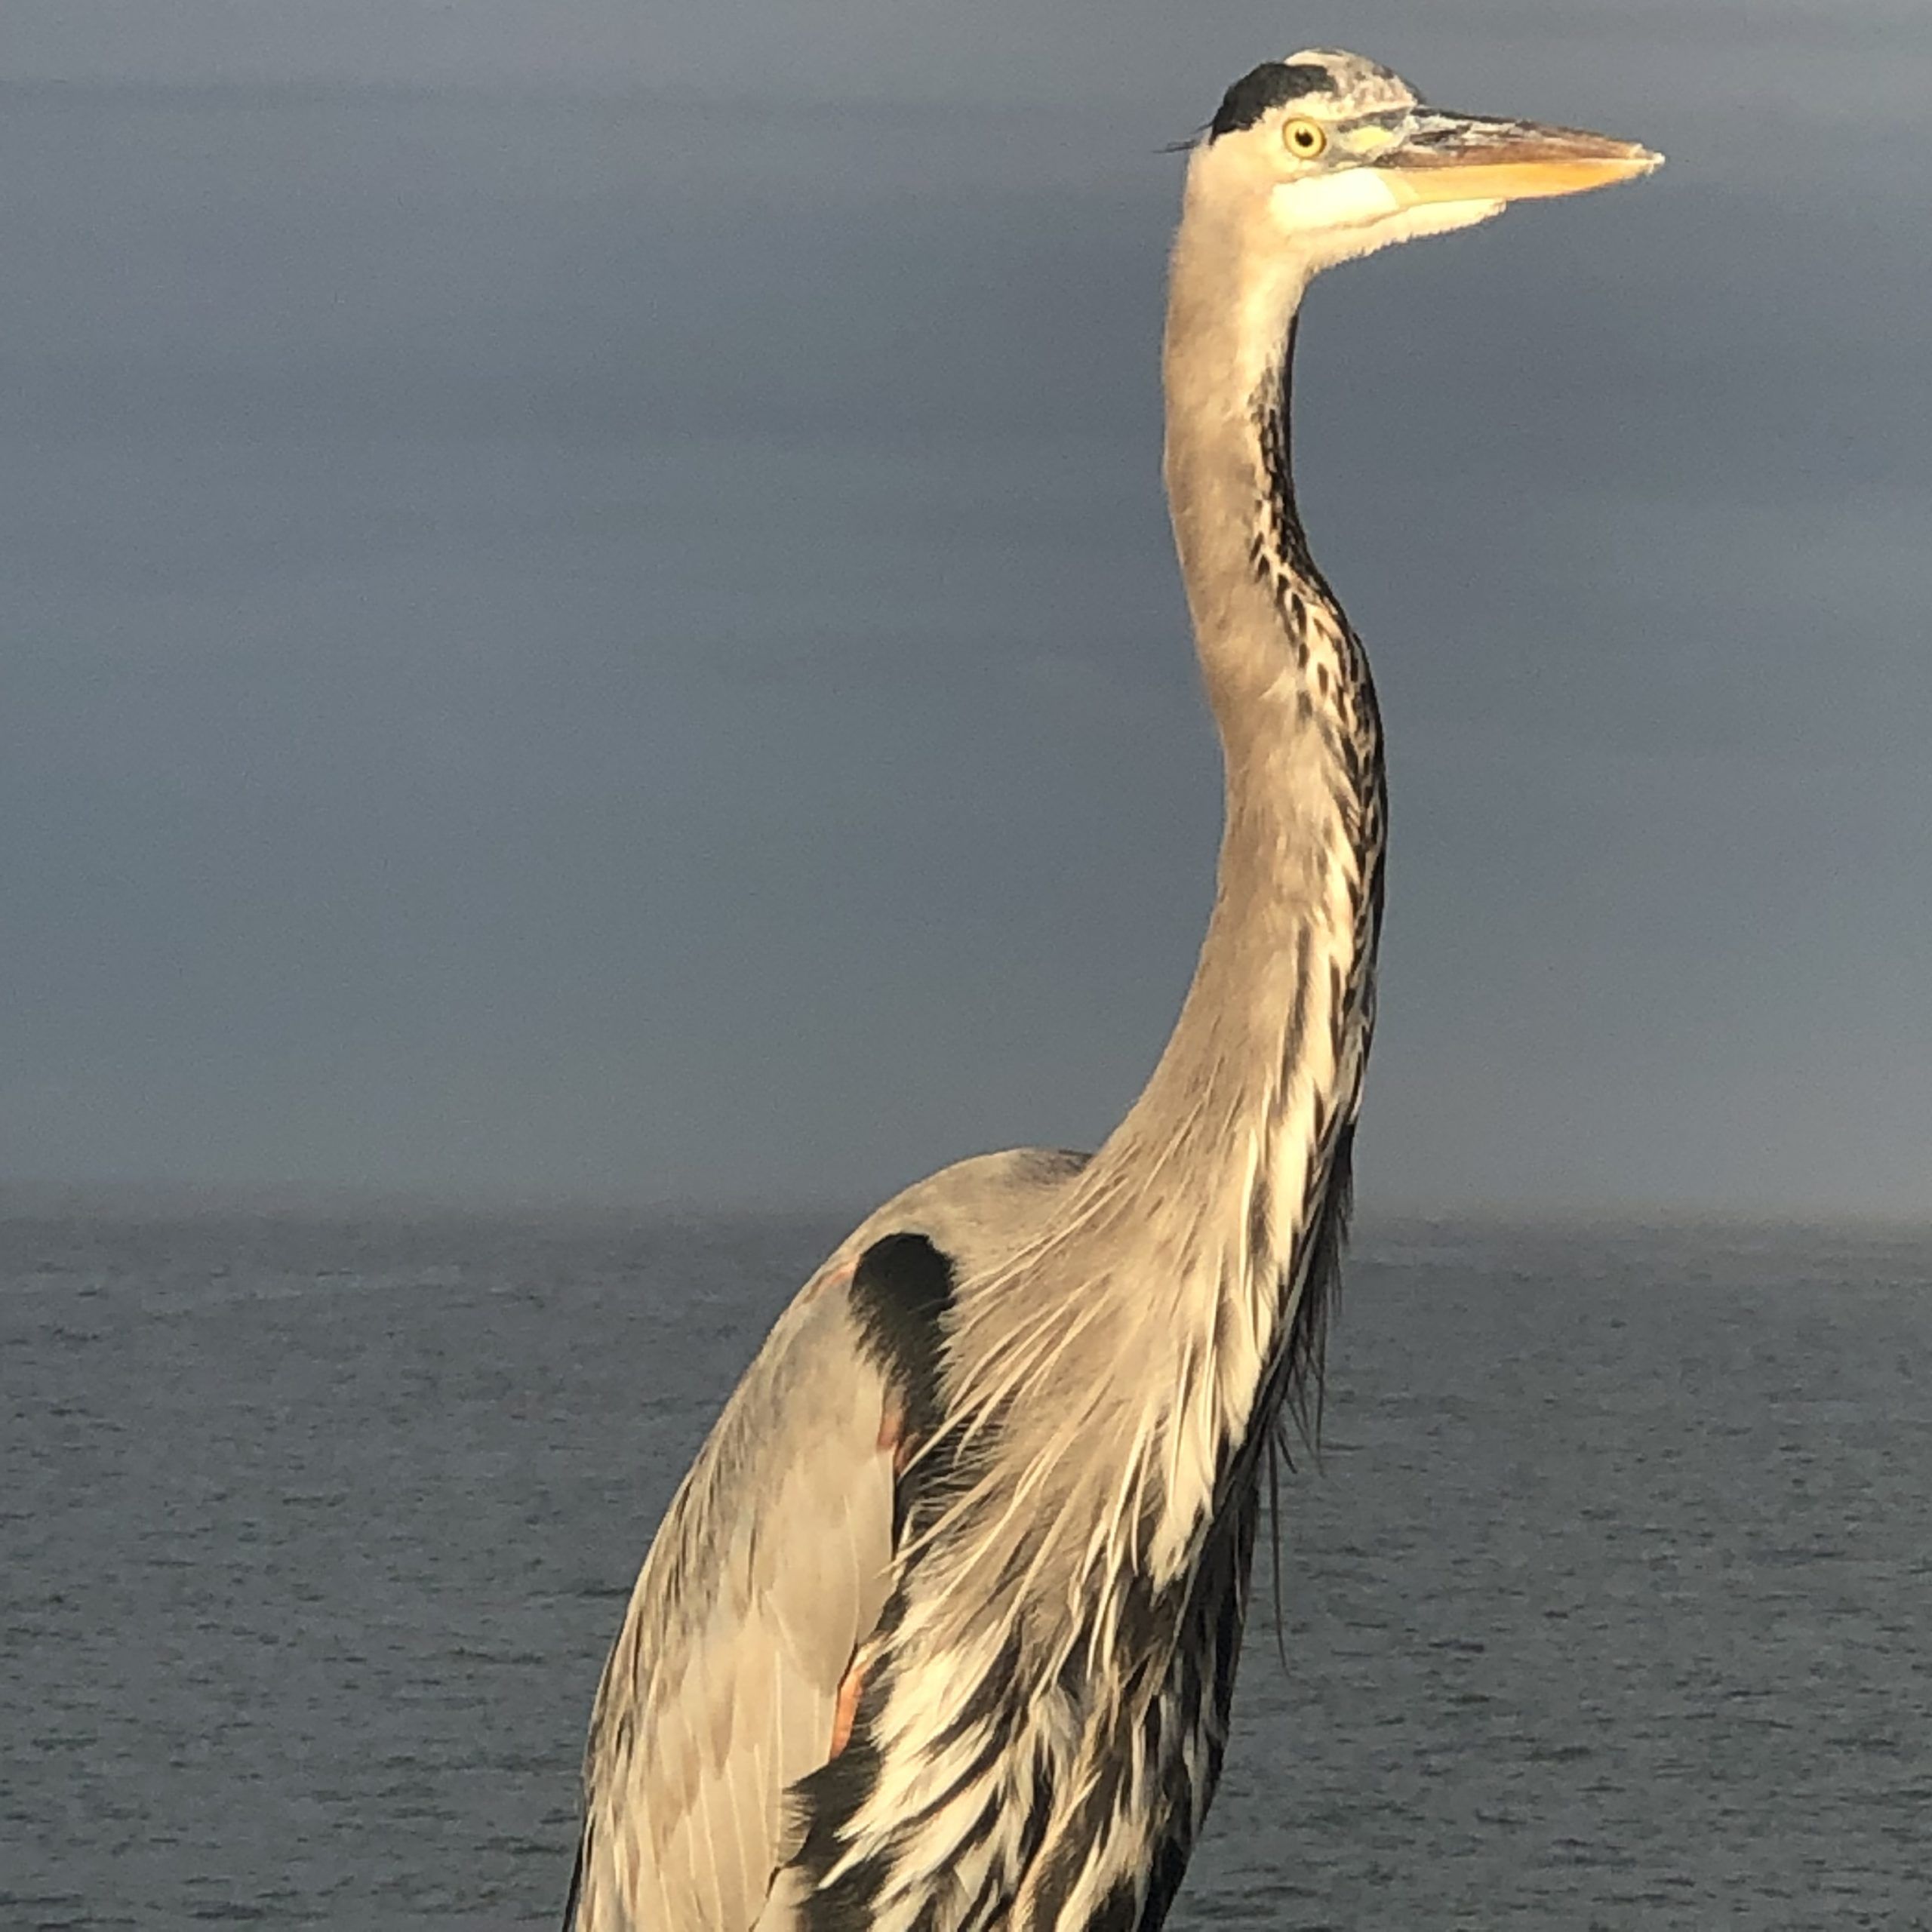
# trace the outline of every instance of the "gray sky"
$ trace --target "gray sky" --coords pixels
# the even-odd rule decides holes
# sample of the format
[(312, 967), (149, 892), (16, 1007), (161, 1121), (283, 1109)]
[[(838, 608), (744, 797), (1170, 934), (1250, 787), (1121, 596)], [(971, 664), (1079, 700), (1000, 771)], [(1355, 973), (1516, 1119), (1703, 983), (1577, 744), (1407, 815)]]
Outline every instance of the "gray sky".
[(0, 1168), (17, 1178), (862, 1200), (983, 1145), (1096, 1140), (1145, 1077), (1181, 995), (1208, 899), (1219, 797), (1158, 494), (1155, 337), (1179, 163), (1161, 155), (1255, 60), (1327, 38), (1387, 58), (1443, 103), (1601, 125), (1671, 155), (1655, 181), (1340, 270), (1314, 292), (1303, 335), (1300, 466), (1312, 539), (1374, 655), (1390, 731), (1395, 839), (1383, 1011), (1361, 1155), (1369, 1203), (1918, 1211), (1932, 1206), (1932, 467), (1924, 217), (1932, 18), (1918, 4), (1355, 4), (1334, 20), (1254, 5), (811, 3), (13, 0), (1, 17), (0, 502), (11, 562), (0, 620)]

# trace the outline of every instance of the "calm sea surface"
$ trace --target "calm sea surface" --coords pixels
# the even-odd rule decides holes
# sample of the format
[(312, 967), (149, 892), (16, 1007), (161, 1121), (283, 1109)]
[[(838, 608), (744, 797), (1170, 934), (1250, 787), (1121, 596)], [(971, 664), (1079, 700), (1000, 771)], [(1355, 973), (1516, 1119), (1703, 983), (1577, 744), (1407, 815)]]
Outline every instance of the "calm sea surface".
[[(202, 1921), (377, 1927), (542, 1924), (557, 1914), (571, 1865), (577, 1750), (602, 1654), (657, 1512), (763, 1327), (838, 1225), (534, 1218), (75, 1220), (0, 1220), (0, 1926), (169, 1927)], [(1287, 1489), (1284, 1669), (1268, 1629), (1265, 1574), (1238, 1699), (1238, 1743), (1174, 1925), (1395, 1927), (1932, 1927), (1932, 1237), (1764, 1230), (1569, 1234), (1462, 1226), (1386, 1229), (1361, 1241), (1333, 1354), (1325, 1456)]]

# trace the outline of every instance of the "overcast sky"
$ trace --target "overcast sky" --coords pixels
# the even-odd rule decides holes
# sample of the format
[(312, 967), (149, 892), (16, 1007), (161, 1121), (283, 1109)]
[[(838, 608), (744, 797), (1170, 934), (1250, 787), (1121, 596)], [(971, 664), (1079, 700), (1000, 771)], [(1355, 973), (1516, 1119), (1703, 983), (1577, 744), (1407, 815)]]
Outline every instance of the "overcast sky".
[(17, 1179), (863, 1202), (958, 1154), (1020, 1140), (1092, 1144), (1145, 1078), (1182, 995), (1210, 895), (1219, 790), (1158, 496), (1155, 340), (1183, 136), (1255, 60), (1326, 40), (1386, 58), (1442, 104), (1594, 125), (1666, 150), (1661, 177), (1339, 270), (1314, 292), (1303, 336), (1300, 466), (1313, 543), (1371, 649), (1389, 728), (1394, 836), (1383, 1002), (1360, 1161), (1369, 1204), (1932, 1210), (1932, 360), (1927, 353), (1932, 11), (1913, 3), (1374, 0), (1325, 16), (1251, 2), (564, 0), (11, 0), (0, 16), (0, 508), (9, 558), (0, 619), (0, 1168)]

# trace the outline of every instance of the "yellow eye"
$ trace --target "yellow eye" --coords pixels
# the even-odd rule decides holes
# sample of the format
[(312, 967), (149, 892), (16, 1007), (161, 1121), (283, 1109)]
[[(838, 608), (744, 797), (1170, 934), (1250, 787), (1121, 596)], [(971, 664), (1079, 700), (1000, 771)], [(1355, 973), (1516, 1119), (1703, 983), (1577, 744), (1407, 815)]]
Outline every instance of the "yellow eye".
[(1321, 155), (1328, 143), (1325, 131), (1318, 122), (1303, 118), (1289, 119), (1283, 127), (1283, 140), (1288, 149), (1298, 158), (1309, 159)]

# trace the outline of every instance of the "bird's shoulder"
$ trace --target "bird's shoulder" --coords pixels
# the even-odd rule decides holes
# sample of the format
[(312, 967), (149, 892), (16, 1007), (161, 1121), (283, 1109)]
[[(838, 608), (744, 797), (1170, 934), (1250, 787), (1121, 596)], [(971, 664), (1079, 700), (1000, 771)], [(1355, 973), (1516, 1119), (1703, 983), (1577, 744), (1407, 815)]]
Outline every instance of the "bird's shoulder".
[(832, 1260), (854, 1264), (874, 1244), (890, 1235), (923, 1236), (957, 1270), (975, 1272), (992, 1266), (1032, 1238), (1092, 1158), (1086, 1152), (1069, 1149), (1027, 1147), (981, 1154), (952, 1164), (903, 1189), (863, 1220), (835, 1252)]
[(937, 1334), (956, 1272), (986, 1266), (1035, 1229), (1086, 1158), (1055, 1150), (1022, 1149), (974, 1157), (914, 1183), (866, 1217), (811, 1275), (774, 1324), (671, 1503), (645, 1563), (600, 1688), (585, 1762), (586, 1810), (573, 1924), (749, 1926), (771, 1870), (786, 1857), (785, 1792), (826, 1761), (841, 1680), (883, 1610), (894, 1562), (899, 1438), (923, 1432), (919, 1410), (936, 1395)]
[[(918, 1294), (906, 1273), (920, 1265), (908, 1256), (911, 1242), (928, 1244), (939, 1263), (954, 1278), (988, 1270), (1032, 1238), (1091, 1157), (1074, 1150), (1026, 1147), (977, 1155), (951, 1164), (901, 1189), (859, 1223), (814, 1271), (780, 1315), (726, 1404), (686, 1485), (721, 1481), (741, 1494), (771, 1496), (782, 1463), (794, 1460), (805, 1447), (834, 1437), (869, 1442), (890, 1367), (866, 1342), (866, 1329), (881, 1297)], [(718, 1521), (717, 1512), (705, 1511), (703, 1521)]]
[[(726, 1544), (741, 1538), (747, 1518), (765, 1514), (784, 1522), (800, 1484), (815, 1484), (830, 1503), (838, 1484), (876, 1455), (880, 1415), (894, 1368), (866, 1334), (881, 1299), (918, 1297), (911, 1244), (928, 1244), (938, 1263), (954, 1277), (990, 1267), (1032, 1236), (1089, 1158), (1072, 1150), (1025, 1148), (979, 1155), (948, 1166), (901, 1190), (860, 1223), (812, 1273), (779, 1317), (729, 1398), (670, 1508), (646, 1567), (660, 1617), (676, 1617), (686, 1582), (703, 1578), (707, 1602), (720, 1571), (734, 1568)], [(737, 1577), (740, 1588), (755, 1592), (767, 1581), (753, 1571)]]

